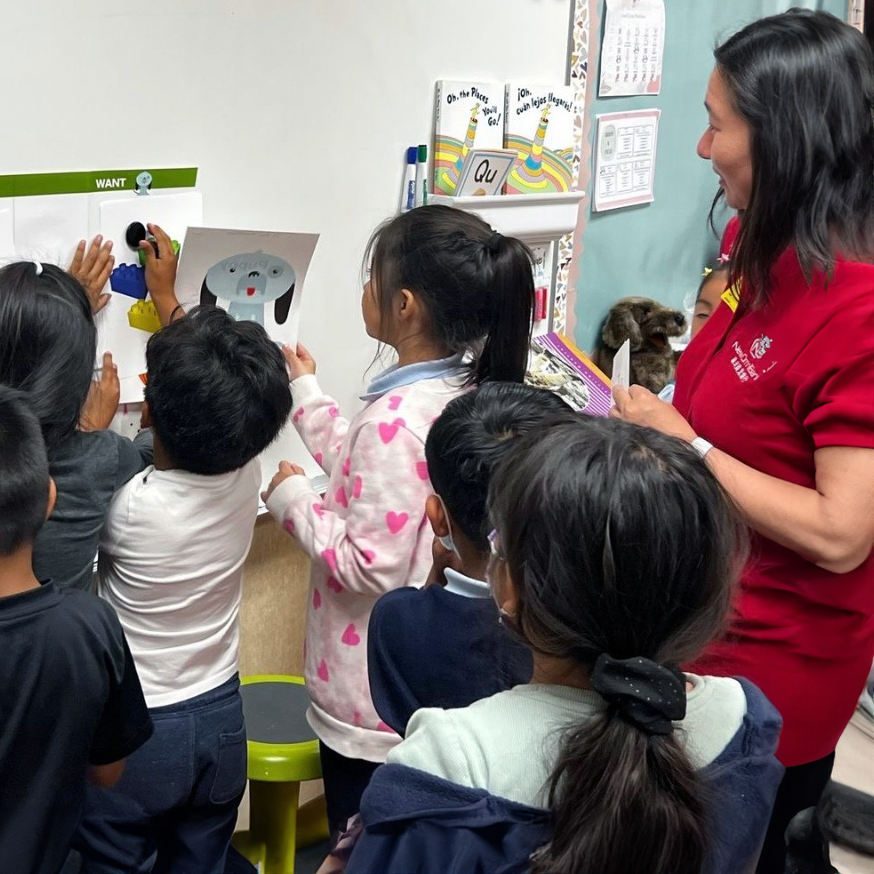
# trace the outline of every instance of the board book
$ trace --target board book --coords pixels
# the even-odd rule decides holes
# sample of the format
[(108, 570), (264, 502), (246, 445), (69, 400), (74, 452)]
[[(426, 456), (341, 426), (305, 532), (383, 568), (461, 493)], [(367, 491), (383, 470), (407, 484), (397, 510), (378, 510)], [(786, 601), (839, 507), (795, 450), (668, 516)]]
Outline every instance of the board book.
[(530, 345), (529, 366), (526, 382), (531, 385), (548, 389), (558, 394), (576, 411), (598, 416), (608, 416), (612, 405), (611, 382), (587, 355), (580, 350), (564, 335), (554, 332), (533, 338)]
[(516, 151), (518, 156), (505, 186), (505, 193), (512, 194), (565, 192), (573, 189), (576, 184), (578, 161), (575, 151), (575, 124), (578, 111), (575, 86), (540, 86), (510, 81), (506, 86), (505, 99), (505, 126), (504, 147)]
[(502, 149), (504, 136), (504, 87), (501, 83), (452, 80), (439, 80), (436, 85), (435, 143), (434, 156), (434, 192), (455, 196), (461, 172), (468, 152), (475, 147), (481, 149)]

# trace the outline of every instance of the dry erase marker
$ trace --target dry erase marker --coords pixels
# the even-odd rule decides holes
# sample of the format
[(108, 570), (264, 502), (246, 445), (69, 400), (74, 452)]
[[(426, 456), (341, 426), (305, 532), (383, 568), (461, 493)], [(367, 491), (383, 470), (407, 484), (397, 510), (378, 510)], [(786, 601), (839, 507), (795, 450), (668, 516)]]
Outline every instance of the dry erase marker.
[(403, 212), (410, 210), (415, 206), (416, 186), (416, 169), (417, 149), (414, 145), (407, 149), (406, 158), (405, 174), (404, 176), (400, 209)]
[(415, 207), (427, 204), (427, 146), (419, 144), (417, 152), (417, 158), (415, 180)]

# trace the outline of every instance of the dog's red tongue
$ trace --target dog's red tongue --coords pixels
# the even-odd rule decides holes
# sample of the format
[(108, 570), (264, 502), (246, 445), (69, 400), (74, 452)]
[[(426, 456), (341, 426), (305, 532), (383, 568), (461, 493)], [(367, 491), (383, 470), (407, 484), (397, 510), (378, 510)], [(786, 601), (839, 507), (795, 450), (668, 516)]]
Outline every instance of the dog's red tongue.
[(247, 287), (246, 292), (248, 297), (249, 296), (254, 296), (257, 290), (253, 287)]
[(655, 346), (660, 349), (665, 347), (667, 342), (665, 335), (659, 334), (653, 334), (650, 338), (650, 342)]

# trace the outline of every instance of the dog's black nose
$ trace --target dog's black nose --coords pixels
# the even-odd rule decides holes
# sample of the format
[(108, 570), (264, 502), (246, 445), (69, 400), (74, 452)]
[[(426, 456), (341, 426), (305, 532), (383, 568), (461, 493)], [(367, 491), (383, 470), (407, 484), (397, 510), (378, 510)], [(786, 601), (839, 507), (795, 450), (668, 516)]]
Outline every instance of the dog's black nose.
[(253, 271), (248, 274), (249, 279), (250, 278), (257, 278), (261, 275), (259, 271)]
[(675, 322), (678, 326), (682, 326), (685, 322), (685, 316), (681, 314), (677, 314), (673, 317)]

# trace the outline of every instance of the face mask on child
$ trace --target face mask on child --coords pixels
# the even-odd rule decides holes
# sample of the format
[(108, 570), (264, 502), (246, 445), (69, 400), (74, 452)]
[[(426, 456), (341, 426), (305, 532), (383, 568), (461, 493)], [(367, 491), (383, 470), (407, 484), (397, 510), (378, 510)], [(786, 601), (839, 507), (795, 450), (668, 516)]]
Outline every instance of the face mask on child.
[(448, 535), (441, 536), (437, 536), (437, 539), (444, 548), (459, 557), (460, 556), (454, 542), (451, 531), (451, 525), (449, 521), (449, 515), (442, 498), (438, 495), (438, 500), (440, 501), (443, 512), (446, 519), (446, 524), (449, 531)]

